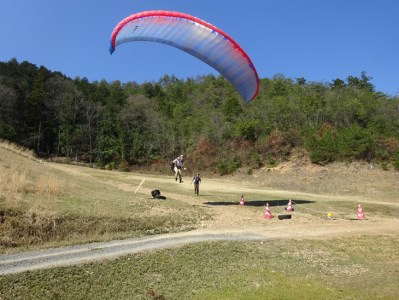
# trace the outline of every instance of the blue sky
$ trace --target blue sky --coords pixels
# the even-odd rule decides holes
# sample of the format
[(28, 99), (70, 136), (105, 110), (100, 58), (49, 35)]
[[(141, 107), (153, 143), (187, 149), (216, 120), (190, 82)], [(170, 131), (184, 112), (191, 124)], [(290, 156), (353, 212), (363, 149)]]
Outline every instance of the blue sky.
[(165, 74), (174, 75), (181, 79), (218, 73), (198, 59), (169, 46), (146, 42), (122, 44), (112, 56), (108, 52), (111, 33), (118, 22), (129, 15), (146, 10), (171, 10), (191, 14), (220, 28), (238, 42), (251, 58), (261, 78), (270, 78), (279, 73), (289, 78), (304, 77), (307, 81), (330, 82), (337, 77), (344, 80), (349, 76), (359, 76), (363, 70), (370, 76), (377, 90), (390, 95), (399, 95), (399, 1), (395, 0), (239, 0), (90, 0), (0, 0), (0, 61), (7, 61), (14, 57), (20, 62), (25, 60), (53, 71), (59, 71), (72, 78), (85, 76), (91, 81), (100, 80), (128, 82), (158, 81)]

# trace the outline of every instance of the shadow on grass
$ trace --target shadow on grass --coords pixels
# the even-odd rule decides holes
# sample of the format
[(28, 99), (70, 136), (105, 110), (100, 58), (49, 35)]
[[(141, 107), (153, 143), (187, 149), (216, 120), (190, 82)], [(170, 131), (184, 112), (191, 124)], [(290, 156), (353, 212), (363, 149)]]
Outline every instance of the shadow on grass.
[[(287, 206), (289, 201), (289, 199), (285, 200), (286, 199), (279, 199), (277, 200), (246, 200), (244, 206), (259, 207), (265, 206), (266, 203), (269, 203), (269, 207)], [(240, 205), (240, 201), (217, 201), (213, 202), (209, 201), (208, 202), (204, 202), (204, 204), (214, 206), (225, 205), (223, 206), (236, 205)], [(294, 207), (296, 203), (300, 205), (303, 204), (315, 203), (317, 201), (301, 200), (292, 200)]]

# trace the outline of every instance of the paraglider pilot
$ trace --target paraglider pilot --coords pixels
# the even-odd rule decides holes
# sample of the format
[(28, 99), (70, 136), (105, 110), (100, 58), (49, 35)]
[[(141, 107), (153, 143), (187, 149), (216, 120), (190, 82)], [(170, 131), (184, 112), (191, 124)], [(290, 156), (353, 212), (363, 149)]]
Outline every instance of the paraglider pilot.
[(179, 182), (182, 183), (182, 175), (181, 170), (183, 166), (184, 162), (183, 155), (181, 155), (174, 160), (173, 160), (175, 176), (175, 178), (176, 182), (179, 178)]

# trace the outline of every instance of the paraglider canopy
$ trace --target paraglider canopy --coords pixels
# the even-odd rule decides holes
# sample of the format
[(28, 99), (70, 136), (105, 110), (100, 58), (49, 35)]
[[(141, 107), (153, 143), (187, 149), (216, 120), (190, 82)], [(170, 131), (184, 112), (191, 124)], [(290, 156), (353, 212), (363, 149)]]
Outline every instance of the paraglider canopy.
[(224, 76), (236, 89), (244, 100), (248, 101), (256, 97), (259, 89), (259, 79), (255, 68), (250, 58), (239, 45), (228, 35), (220, 29), (196, 17), (183, 13), (167, 11), (147, 11), (134, 14), (122, 20), (112, 31), (110, 53), (112, 54), (118, 45), (126, 42), (141, 41), (149, 41), (167, 44), (182, 50), (200, 59), (212, 67)]

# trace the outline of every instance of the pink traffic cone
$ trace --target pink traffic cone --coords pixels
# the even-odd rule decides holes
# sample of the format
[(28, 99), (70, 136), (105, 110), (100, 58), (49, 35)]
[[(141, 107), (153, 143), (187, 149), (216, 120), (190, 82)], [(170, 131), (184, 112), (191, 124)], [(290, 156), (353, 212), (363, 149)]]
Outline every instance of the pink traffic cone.
[(290, 198), (288, 204), (288, 206), (284, 209), (287, 211), (294, 211), (293, 207), (292, 206), (292, 202)]
[(244, 197), (242, 194), (240, 201), (240, 205), (243, 206), (245, 201), (244, 202)]
[(264, 216), (265, 219), (269, 219), (273, 218), (273, 217), (269, 208), (269, 204), (267, 203), (266, 202)]
[(364, 219), (365, 217), (363, 211), (363, 210), (360, 204), (358, 206), (358, 219)]

